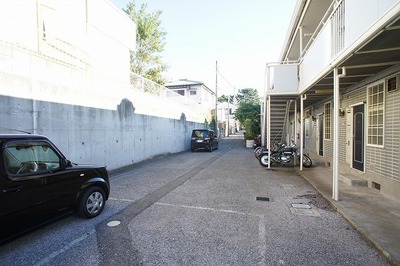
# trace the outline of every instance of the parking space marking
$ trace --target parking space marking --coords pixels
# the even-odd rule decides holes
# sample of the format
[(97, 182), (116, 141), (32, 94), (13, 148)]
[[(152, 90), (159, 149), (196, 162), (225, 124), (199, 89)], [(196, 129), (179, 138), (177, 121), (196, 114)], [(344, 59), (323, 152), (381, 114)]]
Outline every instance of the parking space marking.
[(263, 215), (258, 215), (259, 217), (259, 246), (260, 260), (259, 265), (267, 265), (266, 260), (266, 250), (267, 248), (266, 243), (266, 239), (265, 216)]
[(157, 202), (155, 205), (174, 206), (173, 207), (185, 208), (201, 210), (204, 210), (217, 212), (232, 213), (241, 215), (252, 216), (252, 214), (241, 212), (231, 210), (219, 209), (211, 208), (207, 207), (191, 206), (187, 205), (173, 204)]
[(80, 237), (75, 239), (63, 247), (63, 248), (56, 251), (52, 253), (48, 256), (38, 262), (34, 264), (34, 266), (38, 266), (45, 265), (50, 263), (52, 259), (56, 258), (56, 257), (80, 242), (84, 240), (88, 237), (96, 232), (95, 230), (92, 230)]
[(118, 201), (129, 202), (134, 202), (138, 200), (125, 199), (113, 198), (112, 198), (108, 198), (108, 200)]

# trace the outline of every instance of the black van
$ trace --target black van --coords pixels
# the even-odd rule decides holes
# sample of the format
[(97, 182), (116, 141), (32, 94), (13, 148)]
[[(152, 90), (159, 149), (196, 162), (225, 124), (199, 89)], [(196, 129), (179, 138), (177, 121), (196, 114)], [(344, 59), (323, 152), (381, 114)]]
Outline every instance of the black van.
[(205, 129), (196, 129), (192, 131), (191, 142), (191, 146), (190, 148), (192, 152), (197, 151), (195, 150), (203, 149), (207, 150), (211, 152), (215, 149), (218, 149), (218, 138), (215, 132), (216, 131)]

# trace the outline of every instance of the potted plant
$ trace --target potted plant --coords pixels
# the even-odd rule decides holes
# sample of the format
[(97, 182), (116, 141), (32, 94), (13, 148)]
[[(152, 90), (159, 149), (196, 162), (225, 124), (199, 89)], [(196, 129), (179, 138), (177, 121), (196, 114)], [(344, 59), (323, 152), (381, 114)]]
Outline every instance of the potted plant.
[(257, 123), (251, 119), (248, 118), (244, 120), (243, 126), (245, 129), (244, 137), (246, 141), (246, 147), (248, 148), (252, 148), (253, 146), (254, 138), (256, 138), (258, 134), (257, 133)]

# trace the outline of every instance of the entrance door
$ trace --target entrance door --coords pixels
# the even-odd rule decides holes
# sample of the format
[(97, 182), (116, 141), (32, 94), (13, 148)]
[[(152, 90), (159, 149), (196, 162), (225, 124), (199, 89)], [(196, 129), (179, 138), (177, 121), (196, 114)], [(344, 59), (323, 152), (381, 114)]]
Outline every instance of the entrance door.
[(322, 114), (320, 115), (318, 115), (318, 150), (318, 154), (321, 156), (325, 155), (324, 154), (324, 115)]
[(364, 171), (364, 119), (365, 121), (364, 114), (364, 104), (362, 104), (353, 107), (353, 153), (352, 164), (353, 168), (357, 169), (361, 171)]

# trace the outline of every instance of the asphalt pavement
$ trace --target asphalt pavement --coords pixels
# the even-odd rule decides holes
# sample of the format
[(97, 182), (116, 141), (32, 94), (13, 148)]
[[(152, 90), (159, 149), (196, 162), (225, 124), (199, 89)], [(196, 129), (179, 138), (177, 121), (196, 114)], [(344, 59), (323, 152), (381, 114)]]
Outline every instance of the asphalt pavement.
[[(340, 202), (329, 202), (329, 169), (318, 165), (300, 172), (296, 168), (276, 166), (268, 170), (260, 165), (253, 154), (253, 150), (246, 148), (243, 135), (234, 135), (220, 141), (219, 149), (212, 152), (187, 152), (157, 157), (145, 162), (110, 172), (111, 195), (102, 214), (96, 218), (87, 220), (72, 216), (52, 224), (0, 248), (0, 265), (375, 265), (393, 265), (399, 249), (389, 249), (385, 244), (397, 247), (400, 241), (394, 242), (399, 230), (394, 226), (387, 231), (385, 226), (398, 223), (398, 203), (389, 201), (374, 191), (358, 189), (356, 195), (340, 184)], [(381, 219), (376, 208), (383, 208), (378, 212), (386, 215)], [(379, 227), (378, 221), (384, 222), (384, 226)], [(372, 205), (376, 200), (382, 206)], [(368, 221), (365, 228), (362, 217)], [(367, 194), (370, 201), (364, 200)]]
[[(98, 243), (101, 265), (296, 265), (388, 265), (388, 261), (372, 243), (359, 234), (356, 228), (338, 213), (335, 206), (330, 204), (295, 168), (278, 166), (268, 169), (262, 167), (255, 158), (252, 149), (247, 149), (242, 135), (234, 135), (220, 141), (220, 148), (212, 153), (206, 152), (184, 153), (144, 165), (139, 172), (135, 172), (136, 183), (138, 174), (159, 171), (159, 179), (164, 180), (162, 186), (157, 186), (149, 193), (145, 193), (136, 200), (128, 198), (129, 192), (114, 194), (112, 201), (133, 201), (131, 204), (96, 227), (97, 239), (108, 239)], [(113, 182), (114, 187), (129, 187), (125, 178)], [(105, 225), (111, 220), (121, 224), (111, 229)], [(147, 179), (148, 184), (160, 181), (153, 177), (151, 182)]]
[(316, 161), (314, 167), (300, 171), (297, 169), (300, 174), (313, 185), (320, 194), (333, 205), (336, 210), (372, 245), (383, 254), (392, 265), (400, 265), (400, 202), (381, 194), (379, 190), (366, 187), (366, 186), (349, 185), (345, 180), (347, 178), (345, 173), (342, 174), (345, 181), (339, 181), (339, 201), (332, 200), (332, 179), (333, 181), (332, 169), (320, 161)]

